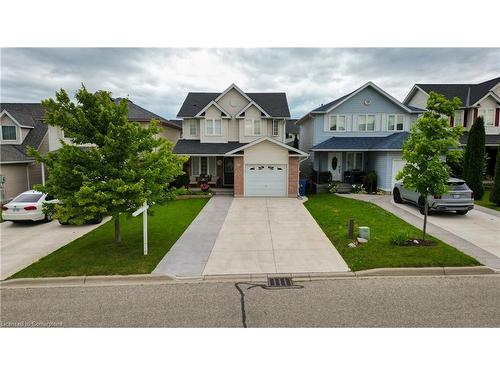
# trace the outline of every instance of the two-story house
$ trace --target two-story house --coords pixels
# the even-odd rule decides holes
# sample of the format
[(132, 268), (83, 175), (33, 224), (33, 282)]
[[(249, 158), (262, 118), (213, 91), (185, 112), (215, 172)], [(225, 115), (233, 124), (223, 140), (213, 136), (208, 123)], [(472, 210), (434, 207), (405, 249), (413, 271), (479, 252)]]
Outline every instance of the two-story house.
[(486, 148), (488, 155), (488, 162), (485, 175), (493, 177), (494, 173), (494, 168), (500, 141), (500, 77), (498, 77), (487, 81), (476, 84), (415, 84), (404, 100), (404, 104), (419, 108), (425, 108), (428, 97), (431, 92), (439, 93), (450, 99), (454, 97), (460, 98), (462, 102), (462, 106), (449, 120), (451, 126), (460, 126), (464, 128), (465, 132), (461, 139), (461, 144), (466, 145), (468, 137), (468, 132), (477, 117), (482, 116), (484, 120), (485, 131), (486, 135)]
[[(44, 122), (44, 109), (40, 103), (0, 103), (0, 123), (1, 127), (0, 138), (0, 202), (8, 201), (24, 191), (31, 189), (36, 184), (45, 183), (46, 171), (44, 166), (39, 164), (27, 152), (29, 146), (44, 154), (56, 150), (61, 147), (61, 140), (71, 143), (71, 139), (65, 138), (60, 128), (49, 126)], [(160, 121), (161, 131), (158, 135), (174, 143), (179, 139), (181, 131), (181, 125), (165, 119), (129, 101), (129, 120), (145, 124), (155, 118)]]
[(189, 92), (177, 116), (183, 119), (183, 128), (182, 137), (173, 149), (176, 153), (189, 156), (187, 171), (192, 185), (196, 185), (201, 177), (208, 180), (212, 186), (232, 188), (235, 196), (297, 196), (298, 189), (299, 162), (309, 155), (286, 144), (286, 121), (290, 116), (286, 93), (245, 93), (233, 83), (224, 92)]
[(333, 181), (362, 182), (364, 175), (369, 171), (376, 171), (379, 189), (390, 192), (395, 182), (395, 176), (404, 165), (402, 158), (402, 149), (404, 141), (408, 138), (411, 125), (422, 111), (405, 105), (371, 82), (369, 82), (350, 93), (314, 109), (298, 120), (300, 131), (300, 150), (313, 153), (311, 158), (301, 165), (304, 174), (319, 182), (320, 176), (327, 173)]

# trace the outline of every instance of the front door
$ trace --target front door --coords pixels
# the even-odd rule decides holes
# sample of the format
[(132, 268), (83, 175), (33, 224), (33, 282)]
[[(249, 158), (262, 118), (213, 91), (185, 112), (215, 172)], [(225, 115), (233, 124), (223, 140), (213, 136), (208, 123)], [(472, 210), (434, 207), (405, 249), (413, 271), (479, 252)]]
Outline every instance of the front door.
[(224, 185), (234, 185), (234, 171), (233, 158), (224, 158), (224, 174), (223, 181)]
[(333, 182), (334, 181), (342, 181), (342, 153), (340, 152), (329, 152), (328, 155), (328, 171), (331, 173)]

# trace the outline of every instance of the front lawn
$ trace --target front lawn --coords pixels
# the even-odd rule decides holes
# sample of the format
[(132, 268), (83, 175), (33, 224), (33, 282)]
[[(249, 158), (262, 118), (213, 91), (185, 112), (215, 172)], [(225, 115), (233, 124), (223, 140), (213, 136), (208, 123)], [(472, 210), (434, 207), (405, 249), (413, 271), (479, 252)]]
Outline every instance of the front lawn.
[[(396, 267), (474, 266), (479, 264), (475, 259), (440, 241), (430, 236), (427, 238), (437, 241), (438, 245), (431, 247), (417, 247), (395, 246), (390, 243), (392, 234), (402, 231), (408, 231), (416, 238), (421, 238), (421, 231), (394, 215), (371, 203), (350, 199), (327, 193), (311, 195), (305, 205), (315, 219), (342, 256), (352, 271), (375, 268)], [(356, 225), (370, 227), (371, 239), (368, 243), (362, 244), (355, 248), (349, 248), (347, 244), (353, 240), (348, 239), (347, 228), (349, 218), (354, 219)]]
[(143, 256), (142, 214), (135, 218), (129, 217), (121, 218), (122, 243), (117, 245), (114, 241), (114, 223), (111, 221), (68, 244), (15, 274), (12, 278), (71, 276), (86, 275), (105, 275), (146, 274), (151, 272), (193, 220), (209, 199), (188, 199), (172, 201), (162, 206), (154, 207), (152, 216), (148, 217), (148, 256)]
[(485, 190), (485, 191), (481, 200), (475, 200), (474, 203), (482, 206), (488, 208), (500, 211), (500, 207), (489, 201), (489, 197), (491, 192), (491, 190)]

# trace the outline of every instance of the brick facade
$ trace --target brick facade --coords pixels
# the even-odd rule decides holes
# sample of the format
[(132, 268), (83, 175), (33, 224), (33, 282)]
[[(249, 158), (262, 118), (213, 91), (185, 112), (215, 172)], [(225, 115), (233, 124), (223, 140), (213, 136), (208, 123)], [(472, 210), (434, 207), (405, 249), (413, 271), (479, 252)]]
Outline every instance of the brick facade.
[(289, 157), (288, 174), (288, 196), (291, 197), (296, 197), (298, 193), (299, 171), (299, 158), (297, 157)]
[(237, 197), (242, 197), (244, 194), (244, 160), (243, 156), (235, 156), (234, 159), (234, 196)]

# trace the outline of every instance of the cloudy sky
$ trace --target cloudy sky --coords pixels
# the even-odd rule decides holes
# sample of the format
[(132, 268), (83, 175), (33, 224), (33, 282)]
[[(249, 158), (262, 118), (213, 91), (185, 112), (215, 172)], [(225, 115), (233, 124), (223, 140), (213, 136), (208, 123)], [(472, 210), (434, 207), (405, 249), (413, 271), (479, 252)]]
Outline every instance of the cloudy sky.
[(286, 91), (292, 116), (299, 117), (315, 107), (332, 100), (353, 90), (371, 80), (402, 101), (414, 83), (449, 83), (478, 82), (500, 76), (500, 49), (400, 49), (396, 48), (364, 49), (160, 49), (153, 48), (142, 49), (48, 49), (1, 49), (1, 75), (0, 98), (2, 102), (37, 102), (52, 95), (61, 87), (73, 94), (82, 82), (91, 90), (104, 89), (112, 92), (115, 97), (128, 97), (136, 103), (164, 117), (174, 119), (188, 91), (222, 91), (233, 82), (245, 91)]

